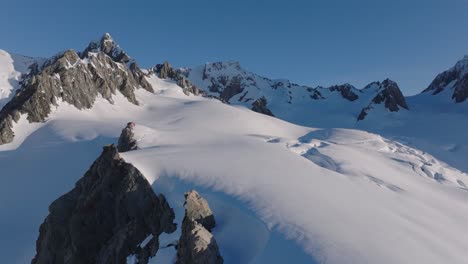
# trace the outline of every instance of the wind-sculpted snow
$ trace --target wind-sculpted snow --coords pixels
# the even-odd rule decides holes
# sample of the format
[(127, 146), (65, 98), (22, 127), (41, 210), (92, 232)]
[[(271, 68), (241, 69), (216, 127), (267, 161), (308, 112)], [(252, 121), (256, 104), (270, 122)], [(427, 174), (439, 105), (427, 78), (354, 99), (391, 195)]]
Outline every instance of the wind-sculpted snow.
[(18, 55), (10, 54), (6, 51), (0, 50), (0, 109), (9, 101), (19, 87), (22, 74), (27, 73), (28, 67), (32, 64), (36, 62), (41, 61), (41, 59), (27, 57)]
[[(132, 104), (122, 94), (113, 96), (114, 104), (104, 99), (97, 100), (91, 109), (82, 111), (61, 101), (48, 121), (35, 133), (30, 136), (34, 143), (29, 142), (15, 151), (0, 152), (3, 160), (21, 149), (24, 153), (37, 148), (51, 150), (56, 146), (73, 146), (82, 142), (109, 137), (115, 142), (123, 126), (130, 120), (135, 121), (134, 134), (138, 149), (121, 154), (126, 161), (132, 163), (152, 183), (165, 177), (186, 183), (192, 187), (210, 190), (215, 196), (228, 195), (238, 205), (251, 212), (256, 221), (264, 223), (268, 234), (273, 238), (276, 231), (300, 245), (311, 257), (306, 261), (290, 247), (286, 247), (281, 253), (294, 259), (297, 254), (297, 262), (360, 263), (466, 263), (468, 239), (463, 233), (468, 217), (466, 175), (425, 153), (370, 133), (355, 130), (335, 129), (317, 129), (298, 126), (240, 107), (232, 107), (217, 100), (185, 95), (180, 87), (169, 81), (149, 79), (155, 87), (156, 95), (140, 89), (135, 92), (139, 105)], [(222, 209), (215, 212), (219, 224), (214, 235), (226, 263), (241, 259), (243, 263), (255, 262), (261, 256), (275, 254), (276, 250), (267, 245), (279, 241), (277, 237), (252, 251), (235, 246), (235, 234), (244, 232), (225, 233), (228, 227), (223, 224), (227, 220)], [(31, 221), (17, 221), (20, 216), (15, 214), (21, 204), (11, 202), (3, 210), (9, 220), (25, 230), (37, 230), (50, 201), (42, 201), (33, 207), (42, 208)], [(25, 171), (14, 167), (25, 165), (8, 162), (0, 164), (25, 175), (14, 175), (18, 178), (29, 178), (38, 173), (32, 169)], [(33, 241), (21, 239), (8, 242), (10, 247), (33, 247)], [(41, 167), (41, 182), (50, 182), (48, 171), (54, 168)], [(31, 159), (44, 159), (50, 151), (42, 151), (42, 157), (27, 155), (28, 164), (34, 164)], [(23, 183), (14, 181), (7, 187), (20, 193)], [(53, 159), (57, 167), (70, 157), (59, 155)], [(180, 198), (168, 198), (170, 205), (184, 202)], [(61, 193), (68, 190), (74, 180), (67, 181)], [(7, 233), (8, 224), (3, 224), (0, 233)], [(87, 155), (86, 151), (74, 152), (73, 156)], [(45, 131), (40, 139), (33, 135)], [(89, 161), (81, 166), (82, 171), (89, 165)], [(101, 147), (102, 142), (95, 145), (95, 151)], [(19, 255), (8, 255), (13, 259), (19, 259)], [(39, 184), (37, 188), (48, 189)]]
[[(168, 174), (230, 194), (247, 203), (267, 225), (298, 241), (316, 259), (333, 263), (356, 262), (402, 263), (411, 261), (433, 263), (449, 259), (453, 263), (463, 263), (466, 259), (464, 237), (459, 235), (467, 218), (466, 191), (456, 180), (467, 181), (465, 174), (433, 161), (430, 157), (421, 157), (421, 153), (369, 133), (350, 130), (312, 130), (295, 126), (273, 119), (229, 108), (223, 110), (215, 104), (202, 101), (186, 105), (186, 114), (179, 113), (177, 117), (159, 116), (158, 121), (152, 124), (146, 123), (145, 136), (139, 143), (140, 150), (125, 154), (125, 158), (131, 161), (152, 179), (156, 179), (162, 174)], [(319, 166), (304, 157), (302, 152), (294, 153), (287, 147), (299, 143), (316, 145), (322, 155), (327, 156), (339, 169), (335, 170), (325, 166)], [(446, 175), (446, 181), (440, 181), (414, 170), (423, 165), (432, 166), (441, 174)], [(204, 111), (211, 113), (225, 113), (211, 115), (209, 120), (200, 120), (197, 116)], [(225, 119), (230, 120), (230, 125), (219, 126)], [(401, 163), (398, 159), (409, 160), (409, 164)], [(154, 129), (154, 138), (147, 132)], [(238, 112), (235, 117), (232, 112)]]
[[(184, 214), (183, 193), (195, 187), (210, 201), (217, 223), (213, 236), (226, 263), (269, 263), (273, 262), (312, 263), (468, 263), (468, 236), (463, 234), (468, 220), (467, 164), (468, 144), (466, 119), (468, 112), (465, 96), (466, 59), (435, 79), (428, 92), (405, 98), (396, 84), (390, 80), (372, 83), (362, 90), (347, 84), (325, 88), (301, 86), (286, 80), (273, 80), (245, 71), (237, 62), (211, 63), (195, 69), (173, 69), (167, 62), (149, 70), (140, 70), (134, 61), (107, 34), (99, 41), (93, 42), (82, 52), (67, 51), (45, 61), (0, 52), (0, 127), (0, 158), (0, 167), (8, 179), (0, 188), (0, 233), (9, 239), (0, 240), (3, 258), (12, 263), (28, 263), (34, 255), (34, 243), (40, 223), (47, 214), (47, 206), (60, 194), (66, 192), (86, 169), (104, 144), (116, 142), (123, 126), (130, 121), (134, 122), (121, 144), (131, 151), (122, 154), (123, 158), (141, 171), (157, 192), (166, 195), (180, 223)], [(174, 241), (180, 237), (180, 230), (161, 239), (161, 253), (152, 261), (169, 262), (175, 259)], [(216, 97), (220, 100), (201, 97), (196, 94)]]

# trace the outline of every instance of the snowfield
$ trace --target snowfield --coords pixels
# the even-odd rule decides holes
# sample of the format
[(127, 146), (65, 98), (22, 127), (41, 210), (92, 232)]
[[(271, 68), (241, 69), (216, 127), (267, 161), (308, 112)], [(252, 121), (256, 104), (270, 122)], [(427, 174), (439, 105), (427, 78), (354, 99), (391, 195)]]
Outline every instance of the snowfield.
[[(104, 144), (114, 143), (127, 122), (136, 121), (135, 133), (138, 140), (138, 150), (122, 153), (123, 158), (137, 167), (153, 185), (155, 191), (166, 195), (170, 205), (174, 207), (179, 225), (183, 215), (183, 192), (195, 187), (210, 203), (219, 224), (213, 231), (226, 263), (385, 263), (468, 263), (468, 237), (465, 232), (468, 221), (468, 175), (450, 166), (427, 153), (374, 134), (357, 130), (303, 127), (251, 111), (243, 107), (226, 105), (216, 100), (184, 95), (181, 88), (172, 83), (153, 76), (149, 80), (157, 92), (152, 94), (141, 89), (137, 91), (138, 107), (119, 94), (114, 95), (114, 105), (101, 98), (91, 110), (80, 111), (62, 102), (45, 123), (32, 126), (21, 124), (15, 127), (15, 133), (24, 134), (0, 149), (0, 165), (5, 180), (0, 189), (0, 232), (6, 239), (0, 240), (1, 256), (9, 263), (27, 263), (32, 258), (40, 224), (47, 214), (47, 206), (55, 199), (72, 188), (98, 155)], [(160, 250), (154, 261), (168, 262), (174, 258), (175, 250), (169, 248)], [(179, 231), (161, 238), (161, 246), (177, 239)]]

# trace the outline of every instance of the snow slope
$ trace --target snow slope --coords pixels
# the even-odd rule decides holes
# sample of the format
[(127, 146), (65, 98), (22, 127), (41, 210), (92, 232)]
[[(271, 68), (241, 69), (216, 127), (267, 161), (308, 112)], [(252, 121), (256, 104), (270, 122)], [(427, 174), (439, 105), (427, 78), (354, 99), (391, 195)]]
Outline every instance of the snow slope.
[[(210, 94), (216, 95), (216, 92), (209, 92), (214, 83), (219, 84), (237, 77), (242, 79), (242, 92), (233, 96), (229, 101), (232, 105), (241, 105), (251, 109), (253, 100), (264, 96), (268, 107), (276, 117), (298, 125), (314, 127), (331, 128), (346, 128), (363, 130), (381, 135), (430, 153), (445, 162), (463, 171), (468, 171), (468, 164), (465, 159), (468, 155), (468, 123), (463, 121), (468, 115), (468, 102), (457, 103), (452, 99), (453, 89), (444, 89), (436, 95), (427, 92), (405, 98), (410, 109), (401, 109), (396, 112), (391, 112), (382, 105), (372, 105), (372, 109), (362, 122), (357, 120), (361, 110), (369, 105), (371, 101), (378, 92), (379, 86), (374, 82), (361, 89), (357, 89), (350, 85), (345, 84), (358, 98), (354, 100), (349, 100), (343, 97), (338, 90), (320, 87), (313, 88), (295, 84), (288, 80), (273, 80), (245, 70), (236, 62), (219, 62), (202, 65), (186, 71), (189, 79), (199, 87), (203, 88)], [(458, 76), (462, 76), (468, 72), (468, 55), (448, 71), (456, 71)]]
[(0, 49), (0, 109), (8, 102), (10, 97), (14, 94), (14, 92), (19, 86), (19, 82), (22, 74), (27, 72), (30, 65), (37, 61), (41, 61), (41, 59), (33, 58), (9, 53), (5, 51)]
[[(0, 152), (0, 165), (3, 175), (9, 176), (8, 183), (0, 186), (1, 212), (0, 233), (12, 240), (0, 240), (1, 257), (15, 263), (25, 263), (33, 256), (35, 239), (50, 202), (70, 189), (99, 153), (103, 144), (114, 142), (127, 121), (135, 121), (139, 149), (122, 154), (125, 160), (135, 165), (153, 184), (155, 191), (166, 194), (180, 221), (182, 217), (183, 192), (193, 188), (199, 189), (212, 205), (219, 224), (213, 232), (227, 263), (355, 263), (468, 263), (468, 236), (463, 235), (468, 218), (467, 175), (426, 153), (374, 134), (356, 130), (303, 127), (245, 109), (224, 104), (216, 100), (184, 95), (179, 86), (152, 76), (149, 80), (157, 92), (153, 95), (141, 89), (137, 91), (138, 106), (132, 104), (120, 94), (114, 95), (114, 105), (103, 99), (98, 101), (92, 109), (80, 111), (62, 102), (46, 122), (19, 144), (17, 137)], [(163, 249), (157, 257), (166, 262), (174, 257), (173, 249)], [(175, 234), (162, 239), (163, 243), (177, 238)]]

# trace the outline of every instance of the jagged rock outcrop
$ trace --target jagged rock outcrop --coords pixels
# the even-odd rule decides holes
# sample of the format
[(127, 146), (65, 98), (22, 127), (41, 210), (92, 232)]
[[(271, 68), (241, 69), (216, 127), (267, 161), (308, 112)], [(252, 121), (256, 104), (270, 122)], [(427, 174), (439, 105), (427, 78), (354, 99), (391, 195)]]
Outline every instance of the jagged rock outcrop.
[(354, 101), (358, 99), (359, 97), (356, 93), (357, 89), (351, 85), (349, 84), (346, 84), (342, 85), (337, 85), (329, 87), (328, 89), (333, 92), (336, 91), (341, 92), (339, 93), (343, 96), (342, 97), (350, 101)]
[(12, 129), (13, 123), (18, 121), (21, 115), (27, 115), (28, 122), (44, 122), (54, 107), (61, 101), (68, 103), (79, 109), (91, 108), (99, 95), (113, 103), (112, 97), (117, 91), (124, 95), (131, 103), (138, 104), (134, 93), (135, 89), (142, 88), (152, 92), (152, 87), (146, 80), (143, 73), (138, 67), (135, 62), (131, 62), (125, 52), (121, 51), (107, 33), (99, 44), (92, 42), (85, 51), (79, 54), (73, 50), (69, 50), (50, 59), (42, 65), (33, 64), (30, 69), (30, 73), (22, 80), (20, 88), (10, 102), (6, 104), (0, 112), (0, 144), (12, 142), (14, 135)]
[(387, 79), (381, 83), (377, 82), (372, 84), (372, 85), (377, 87), (377, 94), (372, 100), (370, 104), (361, 111), (358, 117), (358, 121), (364, 120), (370, 110), (373, 109), (374, 105), (383, 103), (386, 109), (391, 112), (397, 112), (402, 108), (409, 109), (404, 96), (398, 86), (395, 82)]
[(214, 216), (212, 211), (207, 202), (204, 198), (199, 195), (199, 193), (194, 190), (185, 193), (185, 202), (184, 206), (186, 210), (184, 215), (188, 218), (198, 222), (209, 231), (214, 228), (216, 224)]
[[(222, 99), (222, 101), (228, 102), (234, 96), (242, 92), (245, 87), (249, 86), (254, 85), (254, 79), (250, 76), (241, 68), (239, 63), (234, 61), (224, 62), (207, 63), (204, 67), (202, 74), (204, 80), (209, 79), (209, 84), (205, 89), (216, 96)], [(190, 77), (190, 70), (187, 74), (188, 77)]]
[(455, 65), (455, 66), (448, 70), (438, 75), (429, 86), (429, 87), (424, 90), (423, 93), (431, 93), (434, 95), (438, 94), (446, 89), (453, 89), (452, 99), (457, 103), (464, 102), (468, 97), (468, 56), (466, 56)]
[(265, 97), (262, 97), (258, 99), (252, 104), (252, 108), (251, 109), (256, 112), (271, 116), (274, 116), (272, 112), (267, 107), (267, 101)]
[(177, 264), (184, 264), (188, 263), (195, 264), (220, 264), (224, 262), (220, 254), (216, 241), (210, 231), (215, 225), (215, 220), (212, 212), (208, 205), (207, 201), (199, 195), (196, 191), (193, 190), (185, 194), (185, 216), (182, 225), (182, 234), (177, 247)]
[[(54, 201), (49, 208), (49, 214), (40, 228), (40, 234), (36, 244), (37, 253), (31, 263), (36, 264), (48, 264), (117, 263), (126, 263), (127, 256), (135, 254), (140, 263), (148, 263), (149, 257), (154, 256), (159, 248), (158, 236), (163, 232), (170, 233), (175, 231), (174, 214), (163, 195), (156, 195), (145, 177), (132, 165), (124, 161), (119, 155), (116, 146), (111, 145), (104, 147), (102, 153), (71, 191)], [(148, 236), (152, 236), (148, 243), (140, 245)]]
[(135, 137), (134, 139), (134, 135), (133, 128), (135, 127), (135, 123), (133, 122), (129, 122), (124, 129), (123, 129), (119, 138), (117, 148), (119, 152), (124, 152), (133, 150), (137, 149), (137, 143)]
[(182, 88), (185, 94), (189, 95), (190, 93), (196, 95), (200, 95), (200, 94), (204, 95), (204, 92), (202, 91), (196, 86), (188, 80), (181, 69), (174, 69), (167, 61), (162, 64), (158, 64), (149, 70), (150, 75), (152, 73), (156, 74), (159, 78), (164, 79), (170, 79), (176, 82), (178, 86)]

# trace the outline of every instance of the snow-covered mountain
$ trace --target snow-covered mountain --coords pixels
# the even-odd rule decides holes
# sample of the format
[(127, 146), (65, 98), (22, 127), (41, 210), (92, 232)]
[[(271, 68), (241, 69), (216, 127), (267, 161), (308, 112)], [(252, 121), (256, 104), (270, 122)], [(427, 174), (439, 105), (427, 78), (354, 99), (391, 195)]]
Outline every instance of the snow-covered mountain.
[(466, 135), (468, 127), (461, 121), (468, 116), (468, 105), (460, 100), (466, 89), (467, 67), (467, 56), (456, 64), (453, 68), (439, 75), (428, 88), (418, 95), (407, 97), (403, 96), (396, 82), (389, 80), (371, 83), (360, 90), (349, 84), (337, 85), (329, 87), (310, 87), (298, 85), (286, 80), (272, 80), (250, 72), (242, 68), (238, 62), (224, 62), (210, 63), (191, 69), (180, 69), (190, 81), (210, 95), (219, 97), (233, 105), (241, 105), (261, 113), (266, 113), (296, 124), (314, 127), (359, 129), (379, 134), (397, 140), (428, 152), (458, 168), (467, 171), (468, 141)]
[[(11, 263), (27, 263), (36, 255), (35, 263), (58, 263), (79, 261), (76, 255), (87, 247), (82, 241), (94, 241), (88, 256), (97, 256), (103, 264), (111, 254), (132, 263), (135, 259), (146, 258), (152, 263), (180, 263), (190, 250), (190, 234), (202, 241), (201, 252), (218, 249), (225, 263), (464, 263), (468, 260), (468, 237), (463, 234), (468, 218), (467, 129), (468, 104), (451, 96), (464, 82), (458, 78), (435, 95), (428, 92), (405, 98), (394, 81), (373, 82), (361, 90), (347, 84), (325, 88), (300, 86), (285, 80), (271, 80), (246, 71), (234, 62), (212, 63), (193, 69), (173, 69), (167, 62), (143, 71), (106, 33), (101, 40), (91, 43), (83, 52), (67, 51), (47, 60), (33, 59), (1, 52), (0, 83), (5, 104), (0, 113), (0, 166), (6, 182), (0, 186), (0, 233), (12, 239), (0, 240), (1, 257)], [(189, 217), (191, 206), (185, 192), (195, 189), (207, 200), (199, 210), (212, 213), (216, 219), (215, 227)], [(120, 153), (112, 146), (102, 147), (116, 142), (124, 126), (131, 121), (126, 140), (134, 140), (131, 146)], [(157, 196), (148, 192), (149, 183)], [(179, 223), (176, 231), (169, 222)], [(175, 249), (177, 242), (186, 251)]]
[(322, 109), (324, 104), (329, 105), (333, 108), (333, 115), (345, 117), (352, 117), (353, 121), (363, 120), (368, 112), (376, 105), (383, 104), (384, 108), (391, 112), (397, 112), (401, 108), (408, 109), (405, 99), (396, 83), (390, 80), (372, 83), (360, 90), (349, 84), (337, 85), (329, 87), (310, 87), (298, 85), (288, 80), (272, 80), (244, 70), (238, 62), (219, 62), (215, 63), (209, 63), (193, 69), (181, 69), (192, 83), (202, 88), (209, 94), (217, 96), (229, 103), (253, 108), (260, 98), (265, 104), (262, 109), (268, 109), (276, 116), (282, 119), (298, 122), (296, 118), (306, 116), (305, 119), (313, 119), (309, 113), (316, 112), (315, 108)]
[(432, 83), (422, 92), (431, 93), (434, 95), (438, 94), (446, 90), (454, 90), (448, 92), (452, 93), (451, 98), (457, 102), (464, 102), (468, 97), (468, 56), (466, 56), (455, 65), (455, 66), (448, 70), (438, 75)]

